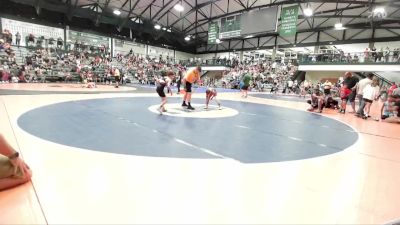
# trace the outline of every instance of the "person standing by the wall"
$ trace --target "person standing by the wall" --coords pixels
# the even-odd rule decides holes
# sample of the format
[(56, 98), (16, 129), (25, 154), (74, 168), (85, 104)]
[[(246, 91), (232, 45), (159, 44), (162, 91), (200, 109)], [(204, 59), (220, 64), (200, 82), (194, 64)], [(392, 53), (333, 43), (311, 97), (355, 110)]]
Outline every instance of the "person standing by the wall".
[(16, 34), (16, 44), (19, 48), (20, 45), (21, 35), (18, 31)]

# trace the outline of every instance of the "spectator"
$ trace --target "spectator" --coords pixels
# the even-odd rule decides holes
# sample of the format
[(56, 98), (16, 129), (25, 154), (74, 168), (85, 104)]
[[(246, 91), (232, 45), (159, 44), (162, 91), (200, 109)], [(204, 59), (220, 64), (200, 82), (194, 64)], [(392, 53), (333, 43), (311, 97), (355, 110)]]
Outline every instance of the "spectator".
[(33, 34), (29, 34), (29, 37), (28, 35), (27, 40), (28, 44), (34, 44), (35, 40), (35, 36)]
[(383, 53), (385, 60), (385, 62), (389, 62), (390, 52), (390, 51), (389, 47), (386, 47), (384, 51), (384, 55)]
[(332, 83), (328, 80), (327, 80), (323, 83), (324, 94), (327, 98), (328, 97), (331, 95)]
[(394, 96), (399, 96), (400, 98), (400, 84), (396, 85), (397, 87), (392, 91), (391, 95)]
[(340, 108), (339, 113), (345, 113), (345, 110), (347, 102), (349, 96), (352, 92), (347, 86), (347, 84), (345, 84), (341, 87), (340, 92), (341, 105)]
[(393, 82), (388, 91), (388, 95), (392, 95), (393, 91), (397, 88), (397, 84), (396, 86), (395, 82)]
[(57, 48), (61, 49), (63, 45), (63, 40), (60, 36), (57, 40)]
[(354, 115), (359, 116), (363, 116), (364, 114), (365, 101), (363, 99), (363, 94), (364, 88), (368, 85), (372, 83), (372, 80), (374, 76), (372, 73), (369, 73), (366, 78), (362, 79), (358, 84), (357, 82), (356, 88), (357, 98), (359, 101), (359, 107), (357, 113)]
[(362, 119), (367, 119), (369, 116), (370, 108), (374, 100), (376, 101), (378, 99), (379, 93), (379, 79), (376, 77), (374, 77), (371, 84), (369, 84), (364, 88), (363, 93), (363, 100), (365, 103), (365, 107), (364, 112), (361, 112), (360, 115), (363, 115)]
[(359, 79), (356, 77), (350, 72), (346, 72), (345, 74), (345, 78), (342, 84), (344, 86), (352, 92), (347, 96), (344, 98), (342, 98), (342, 102), (340, 111), (341, 113), (345, 113), (346, 109), (347, 101), (350, 101), (353, 111), (350, 113), (354, 113), (356, 112), (355, 107), (356, 88), (356, 86), (357, 82), (358, 84)]
[(16, 44), (18, 47), (19, 49), (20, 45), (21, 35), (18, 31), (16, 34)]
[(322, 93), (320, 92), (319, 88), (315, 88), (313, 93), (311, 96), (311, 100), (308, 100), (307, 103), (310, 104), (310, 108), (306, 109), (311, 112), (312, 112), (315, 110), (317, 110), (318, 113), (321, 113), (323, 108), (324, 108), (324, 97)]
[(243, 77), (241, 82), (240, 83), (240, 88), (242, 93), (242, 97), (247, 98), (248, 88), (249, 90), (251, 77), (249, 73), (246, 73)]

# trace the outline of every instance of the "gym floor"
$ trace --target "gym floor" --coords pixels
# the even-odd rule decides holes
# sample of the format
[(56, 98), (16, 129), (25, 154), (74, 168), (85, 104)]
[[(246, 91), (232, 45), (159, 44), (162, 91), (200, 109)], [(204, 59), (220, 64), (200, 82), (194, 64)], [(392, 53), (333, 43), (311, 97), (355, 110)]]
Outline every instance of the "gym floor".
[[(159, 115), (156, 109), (160, 99), (153, 89), (139, 87), (122, 87), (118, 89), (108, 86), (100, 86), (95, 89), (86, 89), (74, 84), (1, 84), (0, 88), (0, 131), (21, 154), (33, 171), (32, 182), (13, 189), (0, 192), (0, 224), (131, 224), (135, 223), (182, 224), (268, 224), (381, 224), (400, 218), (400, 191), (400, 153), (398, 149), (400, 142), (400, 125), (358, 119), (352, 114), (339, 114), (332, 110), (327, 110), (322, 114), (306, 113), (307, 104), (290, 96), (273, 97), (253, 95), (243, 99), (236, 92), (217, 93), (223, 108), (219, 111), (213, 102), (208, 110), (203, 110), (205, 94), (200, 90), (194, 93), (193, 104), (197, 110), (189, 112), (180, 107), (182, 94), (168, 98), (167, 113)], [(378, 106), (374, 105), (373, 111), (377, 117)]]

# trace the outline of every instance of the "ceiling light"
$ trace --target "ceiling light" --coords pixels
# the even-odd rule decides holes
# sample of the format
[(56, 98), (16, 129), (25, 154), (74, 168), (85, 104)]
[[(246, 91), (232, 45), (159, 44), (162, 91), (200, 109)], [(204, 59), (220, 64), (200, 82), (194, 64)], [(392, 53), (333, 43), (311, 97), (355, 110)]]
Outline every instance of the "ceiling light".
[(340, 23), (337, 23), (333, 26), (337, 29), (343, 29), (343, 24), (339, 22)]
[(187, 41), (190, 41), (190, 36), (186, 36), (184, 39)]
[(174, 7), (175, 10), (179, 12), (180, 12), (184, 11), (184, 7), (182, 5), (178, 4), (177, 3)]
[(116, 15), (120, 15), (121, 13), (121, 11), (117, 9), (116, 9), (112, 12)]
[(253, 35), (249, 35), (245, 36), (245, 38), (251, 38), (255, 36)]
[(162, 30), (164, 30), (164, 31), (168, 29), (165, 27), (163, 27)]
[(375, 8), (373, 12), (376, 14), (379, 13), (383, 13), (381, 14), (385, 13), (385, 9), (382, 7), (379, 7)]
[(161, 27), (159, 24), (157, 24), (153, 27), (158, 30), (162, 28)]
[(220, 39), (216, 39), (216, 43), (219, 44), (222, 42)]
[(375, 18), (382, 19), (387, 17), (387, 14), (384, 8), (382, 7), (378, 7), (374, 9), (372, 13), (369, 17), (373, 16), (371, 17)]
[(170, 28), (166, 30), (168, 31), (166, 32), (172, 32), (171, 28)]
[(143, 22), (140, 18), (136, 17), (132, 17), (131, 20), (132, 22), (140, 24), (143, 24)]
[(306, 10), (305, 8), (303, 12), (305, 16), (309, 17), (313, 15), (313, 10), (310, 8), (306, 8)]

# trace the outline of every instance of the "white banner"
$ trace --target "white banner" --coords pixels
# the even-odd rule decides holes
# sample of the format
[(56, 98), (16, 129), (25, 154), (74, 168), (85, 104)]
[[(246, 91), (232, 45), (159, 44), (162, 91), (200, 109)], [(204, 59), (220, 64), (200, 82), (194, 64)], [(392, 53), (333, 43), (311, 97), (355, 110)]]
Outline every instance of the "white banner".
[(13, 37), (13, 45), (15, 42), (15, 36), (18, 31), (21, 35), (21, 46), (25, 46), (25, 37), (30, 35), (28, 34), (32, 34), (37, 38), (42, 36), (46, 39), (52, 38), (56, 41), (59, 37), (60, 38), (64, 39), (64, 33), (63, 29), (41, 25), (25, 22), (19, 21), (3, 18), (1, 18), (2, 28), (8, 30), (12, 33)]
[(146, 46), (143, 44), (137, 43), (135, 42), (125, 41), (117, 39), (113, 39), (114, 41), (114, 54), (120, 53), (124, 55), (128, 54), (132, 48), (132, 50), (133, 54), (137, 55), (138, 54), (142, 56), (144, 56), (146, 53)]
[(174, 56), (174, 50), (170, 49), (163, 48), (159, 47), (151, 46), (149, 44), (148, 49), (148, 53), (149, 55), (154, 57), (154, 56), (158, 58), (160, 55), (165, 59), (167, 55), (169, 58), (173, 58)]

